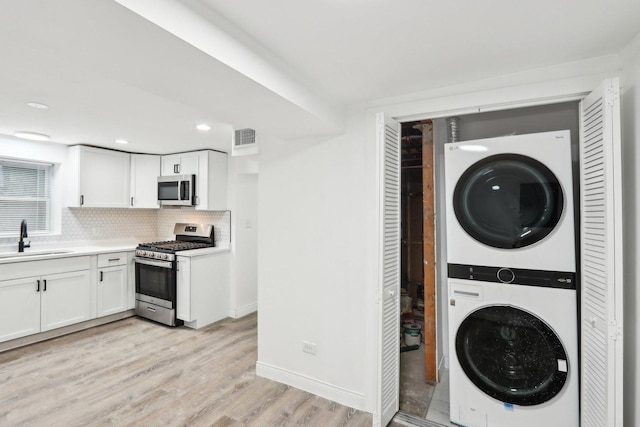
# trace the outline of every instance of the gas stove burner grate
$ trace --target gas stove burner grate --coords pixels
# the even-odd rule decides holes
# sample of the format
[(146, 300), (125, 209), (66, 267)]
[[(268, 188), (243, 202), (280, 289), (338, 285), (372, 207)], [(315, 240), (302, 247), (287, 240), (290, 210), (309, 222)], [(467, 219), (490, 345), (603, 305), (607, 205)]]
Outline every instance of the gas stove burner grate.
[(196, 249), (207, 248), (213, 246), (208, 243), (195, 242), (175, 241), (163, 241), (161, 242), (153, 242), (140, 244), (138, 247), (140, 249), (155, 250), (174, 251), (178, 251)]

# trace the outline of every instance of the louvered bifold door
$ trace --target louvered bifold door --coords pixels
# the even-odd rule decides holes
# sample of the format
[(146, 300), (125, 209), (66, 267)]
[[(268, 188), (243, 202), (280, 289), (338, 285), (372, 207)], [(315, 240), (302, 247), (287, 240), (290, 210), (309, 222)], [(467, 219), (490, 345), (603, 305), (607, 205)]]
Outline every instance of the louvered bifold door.
[(377, 410), (374, 416), (374, 425), (386, 426), (398, 410), (399, 406), (399, 323), (400, 313), (399, 302), (400, 280), (400, 125), (391, 119), (386, 119), (382, 113), (376, 116), (377, 134), (377, 143), (380, 198), (379, 278), (378, 289), (379, 322), (378, 329), (378, 383)]
[(580, 178), (581, 244), (581, 356), (582, 379), (581, 384), (581, 426), (586, 427), (613, 427), (622, 426), (622, 248), (621, 155), (619, 90), (618, 79), (610, 79), (581, 102)]

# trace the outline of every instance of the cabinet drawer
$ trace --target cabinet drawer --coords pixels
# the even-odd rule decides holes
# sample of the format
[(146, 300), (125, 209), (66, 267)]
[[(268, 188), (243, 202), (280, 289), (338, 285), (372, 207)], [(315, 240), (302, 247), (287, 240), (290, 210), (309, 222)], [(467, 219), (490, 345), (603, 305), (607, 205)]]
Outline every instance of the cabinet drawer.
[(23, 278), (29, 276), (39, 276), (74, 271), (86, 270), (90, 269), (90, 256), (80, 256), (78, 257), (69, 257), (53, 258), (45, 260), (40, 260), (32, 261), (24, 260), (0, 265), (0, 279), (5, 280)]
[(97, 262), (99, 268), (109, 267), (112, 266), (123, 265), (127, 263), (127, 252), (116, 252), (118, 253), (113, 253), (99, 254)]

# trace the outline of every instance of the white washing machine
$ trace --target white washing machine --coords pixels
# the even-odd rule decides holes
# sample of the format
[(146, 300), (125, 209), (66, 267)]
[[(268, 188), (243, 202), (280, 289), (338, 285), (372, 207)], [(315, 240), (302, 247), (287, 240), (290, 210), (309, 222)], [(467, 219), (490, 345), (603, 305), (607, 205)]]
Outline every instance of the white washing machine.
[(450, 378), (450, 418), (453, 423), (469, 427), (579, 427), (578, 357), (576, 299), (576, 288), (570, 289), (519, 284), (532, 280), (528, 277), (521, 279), (511, 270), (499, 269), (501, 277), (512, 283), (492, 282), (453, 278), (449, 278)]
[(505, 266), (524, 269), (569, 272), (576, 272), (573, 185), (570, 134), (568, 130), (451, 143), (445, 145), (445, 180), (447, 204), (446, 221), (448, 264), (489, 266)]

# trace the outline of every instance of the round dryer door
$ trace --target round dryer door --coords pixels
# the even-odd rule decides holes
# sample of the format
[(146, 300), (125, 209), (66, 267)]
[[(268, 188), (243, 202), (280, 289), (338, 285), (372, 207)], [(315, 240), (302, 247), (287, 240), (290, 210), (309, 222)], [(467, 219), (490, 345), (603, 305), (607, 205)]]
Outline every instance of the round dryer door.
[(510, 306), (491, 306), (474, 311), (462, 322), (456, 334), (455, 343), (458, 360), (467, 377), (481, 390), (488, 395), (503, 402), (525, 406), (541, 404), (551, 399), (561, 391), (567, 379), (568, 365), (566, 353), (558, 337), (545, 322), (529, 313)]
[(563, 195), (559, 181), (548, 168), (536, 160), (526, 156), (513, 154), (501, 154), (488, 157), (472, 165), (461, 177), (455, 187), (453, 203), (455, 214), (463, 229), (477, 241), (493, 247), (511, 249), (527, 246), (539, 241), (549, 234), (559, 221), (563, 208)]

